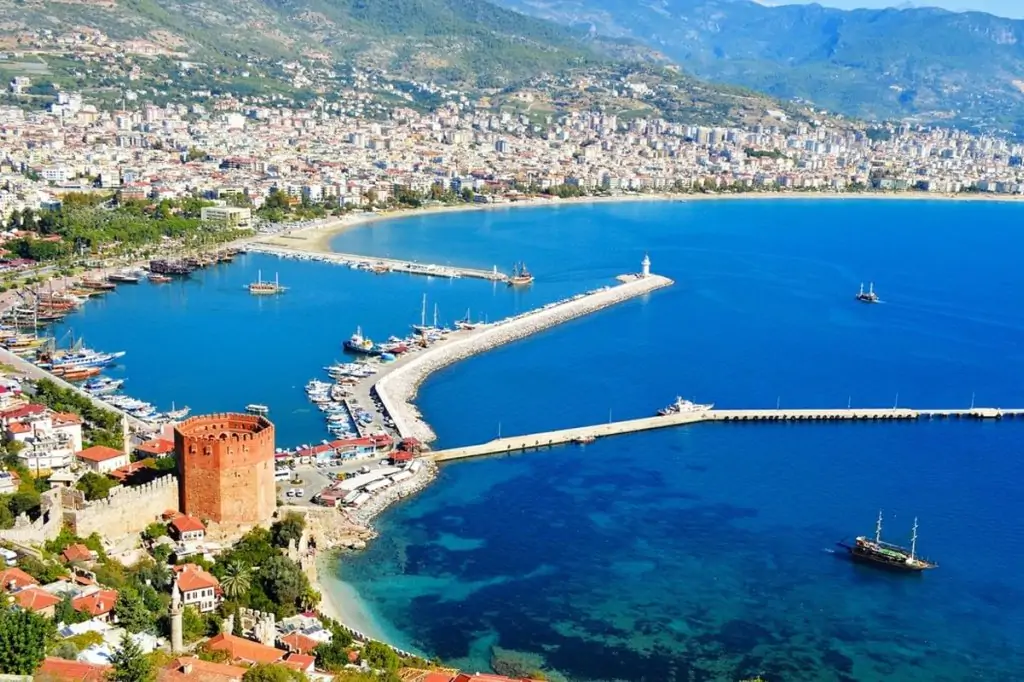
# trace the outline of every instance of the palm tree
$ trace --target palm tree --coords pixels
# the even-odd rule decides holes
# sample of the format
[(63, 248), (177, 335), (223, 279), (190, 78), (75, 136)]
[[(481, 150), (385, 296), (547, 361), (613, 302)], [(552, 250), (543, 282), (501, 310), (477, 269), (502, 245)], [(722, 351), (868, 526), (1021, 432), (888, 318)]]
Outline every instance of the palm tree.
[(233, 561), (225, 566), (223, 575), (220, 580), (221, 586), (225, 595), (230, 598), (237, 598), (249, 591), (251, 580), (251, 571), (249, 567), (237, 561)]

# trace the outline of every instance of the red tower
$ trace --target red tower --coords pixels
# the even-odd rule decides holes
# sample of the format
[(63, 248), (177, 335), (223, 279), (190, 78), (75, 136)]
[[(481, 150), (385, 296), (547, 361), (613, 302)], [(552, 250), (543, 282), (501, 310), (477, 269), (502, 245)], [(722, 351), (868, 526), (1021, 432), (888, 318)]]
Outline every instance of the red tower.
[(174, 434), (175, 450), (178, 459), (180, 510), (186, 514), (227, 526), (249, 526), (269, 522), (276, 508), (276, 492), (274, 474), (274, 426), (266, 417), (227, 413), (193, 417), (176, 426)]

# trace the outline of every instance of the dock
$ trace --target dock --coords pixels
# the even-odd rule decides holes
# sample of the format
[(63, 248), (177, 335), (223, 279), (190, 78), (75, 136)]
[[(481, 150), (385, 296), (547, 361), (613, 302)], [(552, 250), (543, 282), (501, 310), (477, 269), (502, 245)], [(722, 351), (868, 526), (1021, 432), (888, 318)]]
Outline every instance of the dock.
[(508, 280), (508, 276), (494, 268), (490, 270), (447, 265), (428, 264), (411, 261), (328, 251), (312, 251), (290, 248), (276, 244), (255, 242), (248, 245), (247, 251), (276, 255), (282, 258), (332, 263), (376, 272), (381, 274), (393, 272), (436, 277), (455, 278), (465, 277), (503, 282)]
[(810, 422), (861, 421), (865, 422), (896, 421), (912, 422), (935, 419), (959, 419), (992, 420), (1024, 417), (1024, 409), (972, 407), (965, 409), (859, 408), (827, 409), (771, 409), (705, 410), (627, 420), (496, 439), (482, 444), (457, 448), (438, 450), (424, 455), (438, 462), (450, 461), (490, 455), (508, 454), (572, 443), (592, 438), (597, 439), (612, 436), (707, 422), (745, 422), (752, 423), (775, 422)]

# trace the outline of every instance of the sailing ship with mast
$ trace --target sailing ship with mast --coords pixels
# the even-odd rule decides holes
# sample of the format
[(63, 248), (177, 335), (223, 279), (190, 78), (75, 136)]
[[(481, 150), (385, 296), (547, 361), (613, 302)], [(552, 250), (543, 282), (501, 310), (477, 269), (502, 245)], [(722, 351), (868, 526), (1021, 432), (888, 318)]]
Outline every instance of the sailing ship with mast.
[(426, 294), (424, 294), (421, 307), (421, 320), (419, 325), (412, 325), (413, 330), (418, 334), (425, 336), (434, 333), (442, 333), (447, 330), (441, 329), (438, 325), (438, 305), (435, 303), (433, 314), (433, 324), (428, 326), (426, 323), (426, 307), (427, 301)]
[(477, 328), (478, 324), (471, 321), (471, 313), (470, 309), (467, 309), (466, 316), (462, 319), (455, 322), (456, 328), (462, 330), (471, 330)]
[(273, 282), (262, 280), (262, 273), (260, 269), (258, 272), (258, 280), (248, 285), (249, 292), (254, 295), (274, 295), (286, 292), (286, 287), (280, 285), (277, 273), (275, 273), (275, 277)]
[(882, 523), (882, 512), (880, 509), (876, 524), (875, 534), (873, 539), (866, 536), (858, 536), (852, 546), (842, 542), (836, 544), (847, 550), (853, 560), (874, 565), (883, 568), (903, 571), (918, 572), (938, 567), (936, 563), (924, 559), (917, 555), (916, 549), (918, 521), (915, 516), (911, 538), (911, 544), (909, 548), (885, 542), (881, 539)]
[(867, 292), (864, 291), (863, 283), (861, 283), (859, 291), (855, 298), (858, 301), (866, 303), (879, 303), (880, 301), (879, 297), (873, 290), (873, 282), (869, 283), (869, 288)]
[(524, 262), (520, 262), (513, 265), (512, 275), (508, 278), (508, 286), (517, 286), (530, 284), (534, 281), (534, 277), (529, 271)]

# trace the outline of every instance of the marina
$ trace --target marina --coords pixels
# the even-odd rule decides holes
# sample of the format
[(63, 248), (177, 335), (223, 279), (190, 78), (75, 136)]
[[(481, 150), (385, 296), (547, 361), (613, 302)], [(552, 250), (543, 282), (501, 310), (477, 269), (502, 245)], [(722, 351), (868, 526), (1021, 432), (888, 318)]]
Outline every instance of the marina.
[[(381, 274), (393, 272), (434, 277), (453, 278), (465, 277), (502, 282), (510, 281), (509, 276), (502, 273), (494, 266), (491, 270), (445, 265), (427, 264), (390, 258), (371, 257), (348, 253), (328, 252), (314, 252), (255, 242), (247, 246), (247, 251), (274, 255), (283, 258), (332, 263)], [(533, 277), (527, 274), (531, 282)]]

